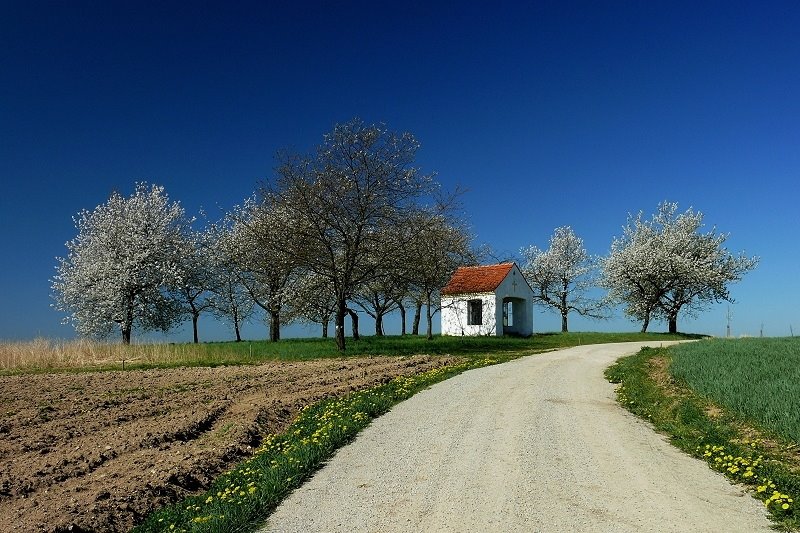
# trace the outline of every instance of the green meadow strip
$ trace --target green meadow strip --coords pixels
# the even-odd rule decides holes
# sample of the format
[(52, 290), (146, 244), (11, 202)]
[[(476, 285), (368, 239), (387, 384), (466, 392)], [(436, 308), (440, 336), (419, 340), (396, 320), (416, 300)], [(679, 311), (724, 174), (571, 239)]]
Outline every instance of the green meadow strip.
[(412, 376), (396, 378), (386, 384), (352, 393), (346, 396), (322, 401), (304, 408), (284, 433), (267, 436), (251, 458), (216, 479), (208, 491), (152, 513), (132, 531), (139, 533), (169, 531), (202, 532), (253, 531), (263, 524), (264, 520), (291, 491), (298, 487), (341, 447), (349, 442), (375, 418), (385, 413), (395, 404), (408, 398), (431, 385), (468, 370), (508, 361), (511, 357), (474, 359), (461, 364), (443, 367)]
[(724, 474), (733, 482), (744, 485), (752, 495), (764, 504), (778, 527), (786, 531), (800, 531), (800, 468), (796, 461), (788, 460), (785, 451), (796, 447), (796, 443), (777, 439), (772, 432), (754, 426), (729, 410), (723, 408), (672, 378), (668, 370), (673, 355), (672, 348), (645, 348), (635, 355), (623, 358), (607, 369), (605, 375), (610, 382), (619, 384), (616, 390), (619, 403), (634, 414), (651, 422), (656, 430), (669, 436), (671, 443), (688, 454), (703, 460), (713, 469)]
[(745, 338), (741, 339), (712, 339), (701, 342), (683, 344), (672, 349), (673, 358), (670, 370), (675, 377), (688, 385), (691, 389), (749, 420), (776, 433), (787, 441), (800, 442), (800, 338)]

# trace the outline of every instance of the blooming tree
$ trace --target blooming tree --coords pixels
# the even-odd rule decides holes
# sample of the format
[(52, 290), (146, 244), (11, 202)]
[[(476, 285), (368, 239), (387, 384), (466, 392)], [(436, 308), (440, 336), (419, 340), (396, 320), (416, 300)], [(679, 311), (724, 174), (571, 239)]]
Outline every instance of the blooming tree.
[(180, 265), (181, 272), (180, 281), (173, 291), (175, 299), (179, 302), (184, 314), (192, 318), (193, 342), (199, 343), (198, 322), (201, 313), (211, 309), (213, 305), (210, 289), (216, 280), (212, 262), (211, 235), (207, 232), (189, 231), (185, 237), (179, 249)]
[(634, 320), (642, 321), (642, 333), (647, 331), (651, 319), (665, 291), (662, 279), (669, 278), (669, 256), (662, 252), (656, 230), (649, 224), (644, 223), (641, 212), (634, 218), (629, 216), (628, 223), (623, 229), (623, 235), (613, 240), (610, 254), (602, 260), (602, 272), (601, 285), (608, 289), (609, 299), (623, 305), (625, 314)]
[(66, 244), (68, 251), (67, 258), (58, 258), (57, 273), (51, 281), (55, 308), (68, 314), (66, 321), (72, 323), (81, 336), (107, 337), (117, 327), (125, 344), (130, 344), (132, 328), (168, 330), (180, 321), (180, 307), (168, 292), (182, 282), (180, 251), (190, 223), (178, 202), (171, 202), (161, 186), (138, 183), (133, 194), (126, 198), (115, 192), (108, 201), (91, 211), (83, 210), (74, 219), (78, 235)]
[(228, 215), (232, 223), (231, 252), (239, 270), (240, 281), (247, 291), (254, 303), (265, 311), (269, 321), (270, 341), (280, 340), (280, 329), (282, 324), (288, 323), (292, 318), (288, 304), (289, 294), (293, 289), (293, 280), (298, 276), (298, 265), (291, 254), (287, 253), (286, 236), (291, 233), (293, 225), (285, 209), (269, 202), (250, 198), (243, 205), (236, 208)]
[(521, 252), (525, 260), (522, 270), (533, 291), (537, 301), (560, 313), (562, 320), (562, 332), (568, 332), (568, 314), (573, 311), (583, 316), (594, 318), (606, 318), (607, 300), (600, 298), (592, 298), (587, 294), (595, 285), (594, 276), (597, 261), (586, 252), (582, 239), (568, 226), (556, 228), (550, 239), (550, 246), (546, 251), (533, 246), (524, 248)]
[(636, 216), (629, 216), (621, 237), (613, 239), (610, 255), (603, 260), (603, 285), (608, 288), (610, 297), (624, 305), (626, 315), (643, 322), (642, 332), (646, 330), (652, 318), (667, 320), (670, 333), (677, 332), (677, 320), (679, 312), (696, 314), (712, 302), (733, 301), (727, 286), (739, 280), (758, 265), (758, 258), (732, 254), (723, 247), (728, 235), (717, 234), (715, 228), (702, 234), (703, 214), (690, 209), (680, 214), (676, 203), (663, 202), (649, 220), (644, 219), (641, 212)]
[(320, 324), (323, 338), (328, 338), (328, 327), (335, 314), (336, 306), (336, 297), (329, 282), (326, 278), (309, 271), (300, 274), (296, 279), (293, 285), (294, 289), (291, 298), (291, 305), (296, 316), (303, 321)]
[(208, 230), (208, 245), (206, 250), (213, 275), (209, 291), (210, 312), (219, 319), (229, 323), (234, 329), (236, 342), (241, 342), (241, 327), (253, 314), (255, 310), (255, 305), (242, 281), (242, 274), (237, 261), (236, 243), (234, 235), (229, 226), (212, 225)]

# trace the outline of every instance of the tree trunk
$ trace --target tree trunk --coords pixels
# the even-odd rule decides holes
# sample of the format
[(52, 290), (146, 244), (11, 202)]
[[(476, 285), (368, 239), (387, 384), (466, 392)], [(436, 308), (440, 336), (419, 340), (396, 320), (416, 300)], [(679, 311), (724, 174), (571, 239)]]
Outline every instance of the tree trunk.
[(322, 338), (328, 338), (328, 323), (327, 321), (322, 323)]
[(561, 329), (562, 333), (567, 333), (568, 331), (568, 317), (567, 313), (562, 312), (562, 316)]
[(241, 342), (240, 328), (238, 311), (236, 306), (233, 306), (232, 314), (234, 329), (235, 330), (236, 342)]
[(375, 318), (375, 336), (384, 336), (383, 325), (383, 314), (377, 311)]
[(345, 302), (342, 298), (337, 304), (335, 323), (336, 344), (339, 351), (345, 351), (345, 331), (344, 326), (345, 316), (347, 312)]
[(415, 313), (412, 325), (412, 335), (419, 335), (419, 326), (421, 318), (421, 310), (423, 305), (421, 301), (417, 301), (415, 308)]
[(668, 328), (669, 333), (677, 333), (677, 314), (669, 317), (668, 326), (669, 330)]
[(646, 333), (647, 329), (649, 325), (650, 317), (649, 313), (645, 315), (645, 316), (641, 330), (641, 333)]
[(270, 310), (269, 314), (270, 316), (270, 342), (277, 342), (280, 338), (280, 312), (277, 310)]
[(124, 345), (130, 345), (133, 319), (133, 302), (130, 300), (126, 310), (126, 316), (125, 320), (121, 325), (122, 341)]
[(357, 341), (360, 339), (359, 328), (359, 318), (357, 314), (354, 310), (348, 308), (347, 311), (350, 316), (351, 320), (352, 330), (352, 334), (353, 340)]
[(401, 334), (402, 336), (406, 335), (406, 310), (404, 306), (400, 303), (398, 303), (398, 308), (400, 312), (401, 320)]
[(426, 314), (427, 322), (427, 340), (433, 340), (432, 327), (432, 317), (431, 300), (431, 296), (429, 293), (427, 296)]
[(193, 310), (192, 314), (193, 336), (193, 342), (196, 344), (199, 344), (198, 327), (199, 312)]

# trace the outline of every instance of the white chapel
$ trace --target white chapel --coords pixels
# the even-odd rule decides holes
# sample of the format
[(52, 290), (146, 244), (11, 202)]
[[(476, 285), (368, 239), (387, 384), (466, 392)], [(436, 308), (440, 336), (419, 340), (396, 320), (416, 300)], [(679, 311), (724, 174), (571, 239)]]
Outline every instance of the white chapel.
[(533, 292), (517, 265), (513, 261), (494, 265), (463, 267), (459, 267), (441, 293), (441, 335), (463, 336), (494, 335), (507, 335), (530, 336), (533, 332)]

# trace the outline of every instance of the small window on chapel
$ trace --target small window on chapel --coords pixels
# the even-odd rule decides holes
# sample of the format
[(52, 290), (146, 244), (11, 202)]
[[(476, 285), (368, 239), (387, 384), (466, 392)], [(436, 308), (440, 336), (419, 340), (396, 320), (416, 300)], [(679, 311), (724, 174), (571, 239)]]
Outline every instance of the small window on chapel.
[(478, 299), (473, 300), (468, 300), (467, 305), (467, 325), (482, 325), (482, 300)]

